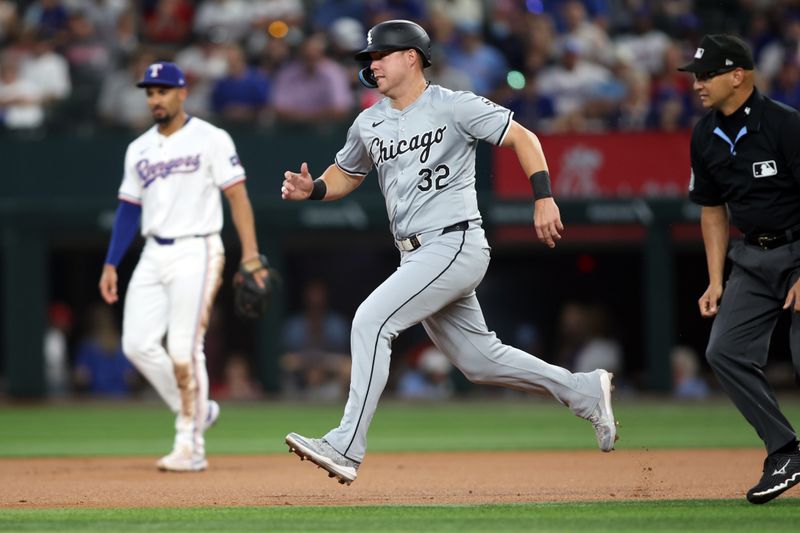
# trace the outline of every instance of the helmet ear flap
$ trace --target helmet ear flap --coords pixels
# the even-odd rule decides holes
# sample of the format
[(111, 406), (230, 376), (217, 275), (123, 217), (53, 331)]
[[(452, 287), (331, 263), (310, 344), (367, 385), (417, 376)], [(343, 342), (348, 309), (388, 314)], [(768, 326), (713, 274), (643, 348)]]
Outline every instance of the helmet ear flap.
[(378, 87), (377, 81), (373, 72), (370, 67), (365, 67), (359, 71), (358, 77), (360, 82), (367, 88), (374, 89)]

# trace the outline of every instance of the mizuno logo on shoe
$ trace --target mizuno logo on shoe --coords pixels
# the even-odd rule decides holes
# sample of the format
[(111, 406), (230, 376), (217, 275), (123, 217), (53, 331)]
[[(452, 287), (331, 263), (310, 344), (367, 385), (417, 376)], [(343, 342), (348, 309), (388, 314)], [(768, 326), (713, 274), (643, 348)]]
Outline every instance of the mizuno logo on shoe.
[(786, 475), (786, 468), (792, 460), (790, 459), (786, 461), (786, 462), (780, 469), (776, 469), (773, 473), (772, 475)]
[(799, 481), (800, 473), (798, 473), (786, 479), (782, 482), (772, 487), (759, 492), (754, 493), (755, 496), (760, 496), (775, 493), (773, 492), (780, 491), (780, 493), (793, 486)]

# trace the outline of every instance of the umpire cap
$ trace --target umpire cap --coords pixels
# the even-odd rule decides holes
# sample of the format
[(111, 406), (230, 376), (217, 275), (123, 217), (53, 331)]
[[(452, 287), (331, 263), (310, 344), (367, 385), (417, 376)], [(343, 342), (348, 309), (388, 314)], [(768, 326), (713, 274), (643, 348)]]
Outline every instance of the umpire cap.
[(137, 87), (143, 88), (151, 86), (180, 87), (185, 87), (186, 83), (184, 73), (175, 63), (162, 61), (154, 63), (148, 66), (141, 81), (137, 83)]
[(413, 49), (417, 50), (421, 55), (424, 68), (430, 66), (431, 60), (430, 38), (424, 29), (416, 23), (406, 20), (389, 20), (378, 24), (372, 27), (367, 34), (367, 47), (355, 55), (355, 60), (366, 61), (370, 60), (370, 52), (391, 51)]
[(721, 73), (738, 68), (742, 68), (746, 70), (753, 70), (754, 64), (751, 51), (747, 44), (740, 38), (725, 34), (710, 34), (703, 37), (694, 55), (693, 61), (683, 66), (677, 70), (694, 73), (707, 73), (712, 72)]

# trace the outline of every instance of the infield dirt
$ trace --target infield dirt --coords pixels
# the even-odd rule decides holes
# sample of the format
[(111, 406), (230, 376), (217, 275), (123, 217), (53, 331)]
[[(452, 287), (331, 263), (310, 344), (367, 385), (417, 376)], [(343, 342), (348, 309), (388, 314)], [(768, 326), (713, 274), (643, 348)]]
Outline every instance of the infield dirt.
[[(478, 504), (525, 502), (744, 498), (745, 491), (760, 478), (763, 451), (754, 449), (698, 449), (694, 450), (619, 450), (606, 454), (595, 451), (447, 453), (370, 454), (359, 471), (359, 478), (348, 488), (327, 477), (324, 471), (292, 454), (255, 456), (209, 456), (210, 470), (200, 473), (162, 473), (155, 470), (155, 458), (135, 457), (0, 459), (0, 508), (94, 508), (307, 505)], [(799, 488), (781, 497), (800, 498)]]

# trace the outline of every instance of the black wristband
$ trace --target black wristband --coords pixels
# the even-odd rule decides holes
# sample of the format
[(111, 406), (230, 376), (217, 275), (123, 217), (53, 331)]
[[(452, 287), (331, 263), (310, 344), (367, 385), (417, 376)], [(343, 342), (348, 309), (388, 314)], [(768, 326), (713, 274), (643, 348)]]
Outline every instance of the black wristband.
[(309, 197), (307, 198), (310, 200), (323, 200), (325, 197), (327, 192), (327, 188), (326, 184), (324, 180), (320, 178), (313, 181), (313, 188)]
[(549, 172), (546, 170), (542, 170), (534, 173), (529, 177), (531, 184), (535, 200), (552, 197), (551, 186)]

